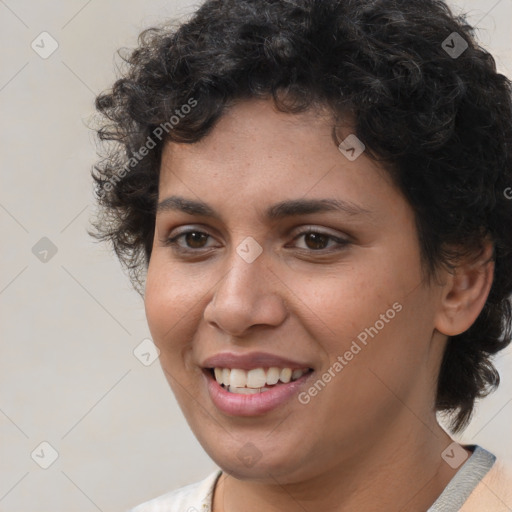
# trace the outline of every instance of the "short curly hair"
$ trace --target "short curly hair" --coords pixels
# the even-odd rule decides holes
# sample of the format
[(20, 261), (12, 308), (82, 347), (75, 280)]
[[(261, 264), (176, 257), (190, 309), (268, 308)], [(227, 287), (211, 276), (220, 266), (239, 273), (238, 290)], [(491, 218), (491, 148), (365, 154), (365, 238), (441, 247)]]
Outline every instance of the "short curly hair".
[(424, 271), (430, 280), (441, 266), (451, 270), (458, 259), (482, 250), (484, 238), (491, 238), (494, 248), (495, 273), (492, 288), (481, 314), (467, 331), (448, 340), (438, 379), (436, 410), (451, 416), (450, 429), (456, 433), (468, 425), (477, 399), (487, 395), (499, 385), (499, 375), (490, 358), (511, 343), (512, 243), (512, 129), (511, 81), (497, 71), (493, 57), (477, 44), (473, 29), (464, 16), (456, 16), (444, 2), (436, 0), (208, 0), (185, 22), (151, 27), (140, 34), (138, 47), (123, 58), (126, 68), (110, 89), (95, 98), (100, 124), (95, 128), (106, 149), (92, 171), (99, 208), (90, 235), (109, 242), (141, 295), (152, 248), (161, 154), (165, 142), (195, 143), (207, 135), (233, 102), (253, 98), (273, 100), (280, 111), (293, 114), (320, 106), (328, 107), (335, 116), (352, 115), (354, 133), (365, 143), (368, 156), (381, 162), (414, 210)]

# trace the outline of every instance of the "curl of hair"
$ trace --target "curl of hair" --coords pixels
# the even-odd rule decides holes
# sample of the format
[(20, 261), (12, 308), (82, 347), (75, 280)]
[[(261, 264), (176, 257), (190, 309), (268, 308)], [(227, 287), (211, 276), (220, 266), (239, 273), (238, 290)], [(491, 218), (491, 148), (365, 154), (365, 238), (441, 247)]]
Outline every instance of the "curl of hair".
[[(435, 409), (452, 414), (451, 428), (455, 433), (468, 425), (475, 401), (497, 387), (500, 378), (490, 358), (511, 343), (512, 243), (512, 202), (504, 193), (512, 187), (512, 110), (510, 81), (496, 70), (495, 59), (476, 42), (473, 29), (462, 16), (455, 16), (441, 0), (208, 0), (187, 21), (176, 26), (164, 25), (145, 30), (139, 37), (139, 46), (125, 58), (127, 69), (110, 90), (98, 96), (95, 103), (103, 121), (96, 131), (108, 150), (92, 171), (100, 210), (91, 235), (110, 242), (140, 293), (152, 248), (161, 151), (165, 141), (193, 143), (208, 135), (228, 107), (239, 101), (252, 98), (273, 99), (278, 109), (293, 114), (322, 105), (331, 109), (335, 119), (350, 114), (354, 120), (353, 132), (365, 143), (368, 155), (383, 164), (414, 210), (423, 264), (429, 280), (441, 266), (451, 268), (458, 259), (478, 254), (486, 237), (494, 243), (495, 276), (489, 297), (479, 317), (467, 332), (449, 338), (440, 371)], [(468, 48), (457, 58), (448, 55), (443, 42), (455, 32), (468, 43)], [(169, 120), (194, 99), (195, 106), (172, 127)], [(141, 158), (141, 150), (151, 138), (156, 146)], [(165, 137), (156, 137), (160, 126), (166, 126)]]

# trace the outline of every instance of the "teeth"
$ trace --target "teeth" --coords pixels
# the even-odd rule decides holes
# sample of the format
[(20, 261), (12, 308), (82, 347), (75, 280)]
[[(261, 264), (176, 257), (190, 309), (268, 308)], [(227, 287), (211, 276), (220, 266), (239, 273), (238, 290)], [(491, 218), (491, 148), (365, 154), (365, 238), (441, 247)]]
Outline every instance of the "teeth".
[(230, 379), (229, 383), (230, 387), (234, 387), (241, 388), (246, 387), (247, 383), (247, 374), (244, 370), (238, 369), (231, 369), (230, 375)]
[(237, 394), (255, 394), (260, 392), (259, 389), (254, 389), (243, 387), (231, 387), (230, 385), (229, 390), (230, 391)]
[(294, 370), (293, 370), (291, 377), (291, 380), (296, 380), (301, 377), (303, 373), (302, 370), (298, 369)]
[(263, 368), (256, 368), (248, 371), (241, 369), (217, 368), (214, 371), (216, 381), (230, 391), (235, 393), (244, 394), (251, 394), (269, 390), (268, 386), (276, 385), (279, 381), (285, 383), (296, 380), (309, 371), (309, 368), (302, 369), (298, 369), (271, 367), (267, 369)]
[(292, 370), (289, 368), (283, 368), (281, 371), (280, 375), (280, 379), (283, 383), (287, 383), (290, 382), (292, 375)]
[(229, 385), (228, 390), (229, 391), (236, 394), (258, 394), (258, 393), (267, 391), (272, 388), (264, 387), (258, 389), (244, 388), (240, 388), (234, 387), (236, 388), (232, 388)]
[(279, 368), (275, 367), (270, 367), (267, 373), (267, 381), (266, 379), (267, 384), (272, 385), (276, 384), (279, 380), (280, 374), (281, 372)]
[(247, 374), (247, 384), (246, 384), (248, 388), (260, 388), (266, 385), (266, 371), (262, 368), (251, 369)]

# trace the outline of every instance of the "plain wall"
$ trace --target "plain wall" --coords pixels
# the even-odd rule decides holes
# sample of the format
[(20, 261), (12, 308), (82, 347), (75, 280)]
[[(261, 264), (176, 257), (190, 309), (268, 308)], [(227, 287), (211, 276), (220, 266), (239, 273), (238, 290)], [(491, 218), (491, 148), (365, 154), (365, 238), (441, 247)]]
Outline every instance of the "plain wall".
[[(0, 2), (1, 64), (0, 68), (1, 150), (0, 217), (2, 236), (0, 283), (1, 354), (0, 363), (0, 512), (121, 511), (170, 490), (201, 479), (216, 467), (192, 435), (173, 397), (157, 361), (146, 368), (132, 352), (149, 335), (142, 302), (108, 248), (93, 242), (86, 232), (94, 207), (90, 170), (97, 157), (94, 134), (86, 127), (96, 94), (110, 86), (115, 79), (114, 54), (121, 46), (134, 47), (140, 30), (170, 17), (184, 16), (193, 11), (198, 2), (151, 0), (63, 1), (7, 0)], [(512, 350), (507, 350), (495, 361), (503, 379), (499, 390), (479, 404), (476, 415), (460, 441), (477, 443), (512, 463)], [(469, 20), (478, 24), (481, 43), (492, 51), (502, 72), (512, 77), (512, 1), (461, 0), (451, 4), (470, 13)], [(58, 42), (59, 48), (45, 60), (30, 47), (33, 40), (47, 52), (52, 42), (38, 35), (45, 30)], [(31, 456), (43, 464), (51, 459), (51, 450), (41, 442), (48, 442), (60, 455), (48, 469), (42, 469)]]

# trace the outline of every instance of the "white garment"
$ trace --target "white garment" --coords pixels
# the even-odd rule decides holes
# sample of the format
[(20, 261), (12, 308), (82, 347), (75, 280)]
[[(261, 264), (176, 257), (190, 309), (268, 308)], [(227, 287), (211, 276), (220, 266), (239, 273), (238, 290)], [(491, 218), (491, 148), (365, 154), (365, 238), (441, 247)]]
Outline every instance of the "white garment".
[(170, 492), (142, 504), (129, 511), (130, 512), (211, 512), (213, 491), (216, 483), (223, 471), (217, 470), (201, 481), (186, 486)]

